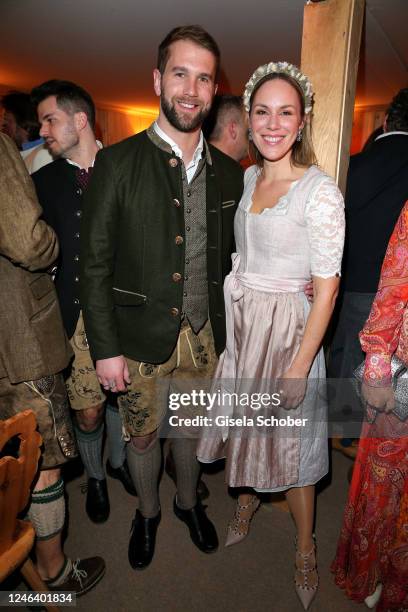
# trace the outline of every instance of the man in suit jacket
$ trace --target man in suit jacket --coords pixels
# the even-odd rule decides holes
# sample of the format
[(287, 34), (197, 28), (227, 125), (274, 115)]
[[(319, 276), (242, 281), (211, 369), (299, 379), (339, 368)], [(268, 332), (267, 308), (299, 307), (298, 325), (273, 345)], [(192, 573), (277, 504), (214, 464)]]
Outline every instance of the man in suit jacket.
[[(236, 162), (205, 142), (201, 130), (201, 125), (210, 108), (216, 89), (219, 50), (211, 36), (199, 26), (184, 26), (171, 31), (159, 46), (158, 68), (154, 70), (154, 89), (161, 102), (158, 120), (146, 131), (98, 153), (92, 178), (86, 194), (81, 239), (81, 292), (86, 332), (99, 379), (104, 388), (117, 392), (125, 432), (131, 441), (127, 448), (128, 463), (140, 500), (129, 545), (129, 562), (134, 569), (142, 569), (149, 564), (153, 556), (156, 531), (160, 520), (158, 489), (161, 455), (158, 432), (167, 408), (167, 390), (179, 379), (212, 378), (217, 354), (223, 350), (225, 343), (223, 280), (230, 268), (230, 255), (233, 243), (233, 217), (242, 192), (242, 170)], [(217, 534), (196, 496), (199, 467), (196, 457), (196, 441), (189, 430), (187, 436), (172, 439), (172, 449), (177, 475), (177, 495), (174, 502), (174, 512), (189, 528), (192, 540), (202, 552), (213, 552), (218, 546)]]
[[(403, 206), (408, 197), (408, 88), (404, 88), (396, 95), (387, 111), (384, 126), (384, 133), (378, 136), (370, 146), (362, 152), (351, 157), (348, 175), (345, 201), (346, 219), (346, 236), (343, 266), (342, 291), (338, 320), (330, 352), (328, 376), (332, 378), (351, 379), (355, 369), (364, 359), (358, 336), (369, 314), (377, 289), (382, 264), (390, 237)], [(349, 403), (355, 405), (353, 391), (349, 396)], [(348, 403), (343, 393), (347, 386), (342, 391), (342, 403)], [(350, 453), (346, 446), (345, 452)]]
[(64, 486), (60, 474), (60, 466), (77, 453), (69, 413), (68, 400), (61, 371), (67, 366), (71, 357), (71, 351), (64, 332), (56, 293), (49, 271), (58, 254), (58, 245), (55, 233), (40, 217), (42, 212), (35, 195), (34, 187), (16, 147), (7, 136), (0, 134), (0, 282), (2, 289), (0, 304), (0, 418), (6, 419), (27, 408), (34, 410), (43, 442), (43, 450), (40, 462), (40, 472), (34, 488), (28, 513), (36, 532), (36, 552), (38, 571), (52, 589), (76, 591), (78, 595), (92, 588), (104, 573), (104, 561), (99, 557), (72, 562), (63, 555), (61, 537), (65, 516)]

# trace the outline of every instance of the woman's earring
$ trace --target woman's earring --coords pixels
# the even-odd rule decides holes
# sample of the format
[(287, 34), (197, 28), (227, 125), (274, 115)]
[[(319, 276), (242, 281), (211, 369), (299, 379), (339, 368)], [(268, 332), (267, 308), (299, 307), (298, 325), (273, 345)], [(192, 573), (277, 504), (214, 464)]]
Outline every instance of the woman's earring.
[(302, 135), (302, 130), (300, 129), (299, 128), (298, 133), (296, 139), (297, 142), (301, 142), (302, 141), (303, 133)]
[(251, 128), (248, 128), (248, 140), (251, 141), (252, 141), (252, 133)]

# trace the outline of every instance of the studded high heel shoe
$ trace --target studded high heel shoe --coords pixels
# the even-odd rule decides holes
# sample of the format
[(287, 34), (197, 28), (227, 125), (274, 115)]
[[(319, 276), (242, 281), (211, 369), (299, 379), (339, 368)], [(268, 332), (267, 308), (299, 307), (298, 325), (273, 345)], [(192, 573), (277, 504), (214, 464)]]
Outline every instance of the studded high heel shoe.
[[(243, 540), (248, 534), (251, 521), (260, 504), (260, 499), (255, 495), (253, 495), (249, 503), (244, 505), (237, 504), (233, 519), (229, 522), (227, 536), (225, 544), (226, 547), (236, 544)], [(250, 511), (247, 518), (242, 516), (244, 512), (249, 511)]]
[[(317, 593), (319, 583), (319, 579), (316, 560), (316, 551), (315, 536), (313, 536), (314, 543), (312, 549), (306, 554), (299, 552), (297, 545), (297, 539), (295, 539), (296, 552), (295, 573), (294, 582), (295, 580), (295, 590), (305, 610), (307, 611)], [(310, 584), (309, 582), (312, 572), (314, 575), (314, 584)], [(303, 569), (298, 568), (298, 560), (302, 563)]]

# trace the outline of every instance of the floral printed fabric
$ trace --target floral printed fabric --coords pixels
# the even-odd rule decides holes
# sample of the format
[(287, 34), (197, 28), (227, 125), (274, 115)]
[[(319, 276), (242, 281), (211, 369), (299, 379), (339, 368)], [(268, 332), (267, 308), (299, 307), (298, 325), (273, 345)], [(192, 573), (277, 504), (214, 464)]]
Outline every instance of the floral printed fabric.
[(366, 597), (374, 592), (378, 583), (383, 583), (383, 590), (377, 608), (377, 612), (400, 612), (408, 610), (408, 436), (391, 439), (376, 437), (389, 427), (391, 419), (397, 421), (395, 416), (380, 414), (374, 425), (364, 424), (355, 465), (336, 556), (331, 568), (335, 575), (335, 583), (345, 590), (348, 597), (362, 603)]
[[(335, 580), (351, 599), (361, 602), (374, 592), (378, 583), (384, 585), (376, 612), (408, 612), (408, 423), (401, 422), (392, 414), (379, 413), (374, 424), (364, 423), (361, 436), (336, 556), (331, 568), (335, 575)], [(403, 362), (408, 363), (408, 201), (404, 207), (390, 240), (382, 268), (379, 288), (366, 324), (360, 335), (361, 347), (366, 353), (365, 380), (368, 384), (377, 386), (391, 384), (390, 365), (391, 357), (394, 351)]]
[(382, 268), (379, 288), (368, 319), (360, 335), (361, 346), (366, 355), (364, 378), (367, 384), (377, 386), (390, 384), (391, 380), (390, 365), (392, 355), (396, 352), (403, 362), (408, 361), (408, 311), (406, 307), (408, 300), (408, 201), (402, 211), (389, 242)]

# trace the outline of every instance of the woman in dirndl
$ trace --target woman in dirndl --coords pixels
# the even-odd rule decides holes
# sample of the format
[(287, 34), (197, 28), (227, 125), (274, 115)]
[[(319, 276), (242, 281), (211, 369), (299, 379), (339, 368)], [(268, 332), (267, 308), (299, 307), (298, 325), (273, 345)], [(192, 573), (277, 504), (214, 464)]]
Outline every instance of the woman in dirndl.
[[(224, 285), (227, 328), (226, 348), (220, 359), (213, 388), (236, 392), (238, 397), (260, 398), (259, 392), (269, 391), (281, 404), (255, 413), (249, 406), (242, 410), (236, 398), (221, 426), (204, 433), (198, 447), (198, 458), (203, 462), (210, 462), (226, 456), (226, 480), (229, 486), (241, 488), (235, 514), (228, 528), (227, 545), (236, 544), (247, 535), (250, 521), (260, 502), (257, 493), (284, 491), (296, 526), (296, 552), (295, 589), (306, 610), (318, 590), (318, 578), (313, 530), (315, 498), (315, 484), (328, 472), (328, 453), (326, 401), (321, 382), (325, 377), (325, 365), (321, 344), (333, 311), (338, 289), (344, 238), (344, 201), (335, 181), (317, 167), (311, 137), (312, 85), (298, 68), (286, 62), (272, 62), (258, 67), (247, 84), (243, 98), (249, 117), (250, 132), (257, 163), (246, 170), (244, 192), (235, 217), (236, 252), (233, 256), (233, 268)], [(252, 416), (257, 424), (262, 411), (263, 416), (276, 416), (281, 424), (284, 416), (297, 415), (306, 426), (272, 426), (228, 428), (232, 415)], [(305, 289), (313, 281), (314, 299), (311, 307), (306, 297)], [(219, 411), (227, 410), (225, 405), (219, 405)]]

